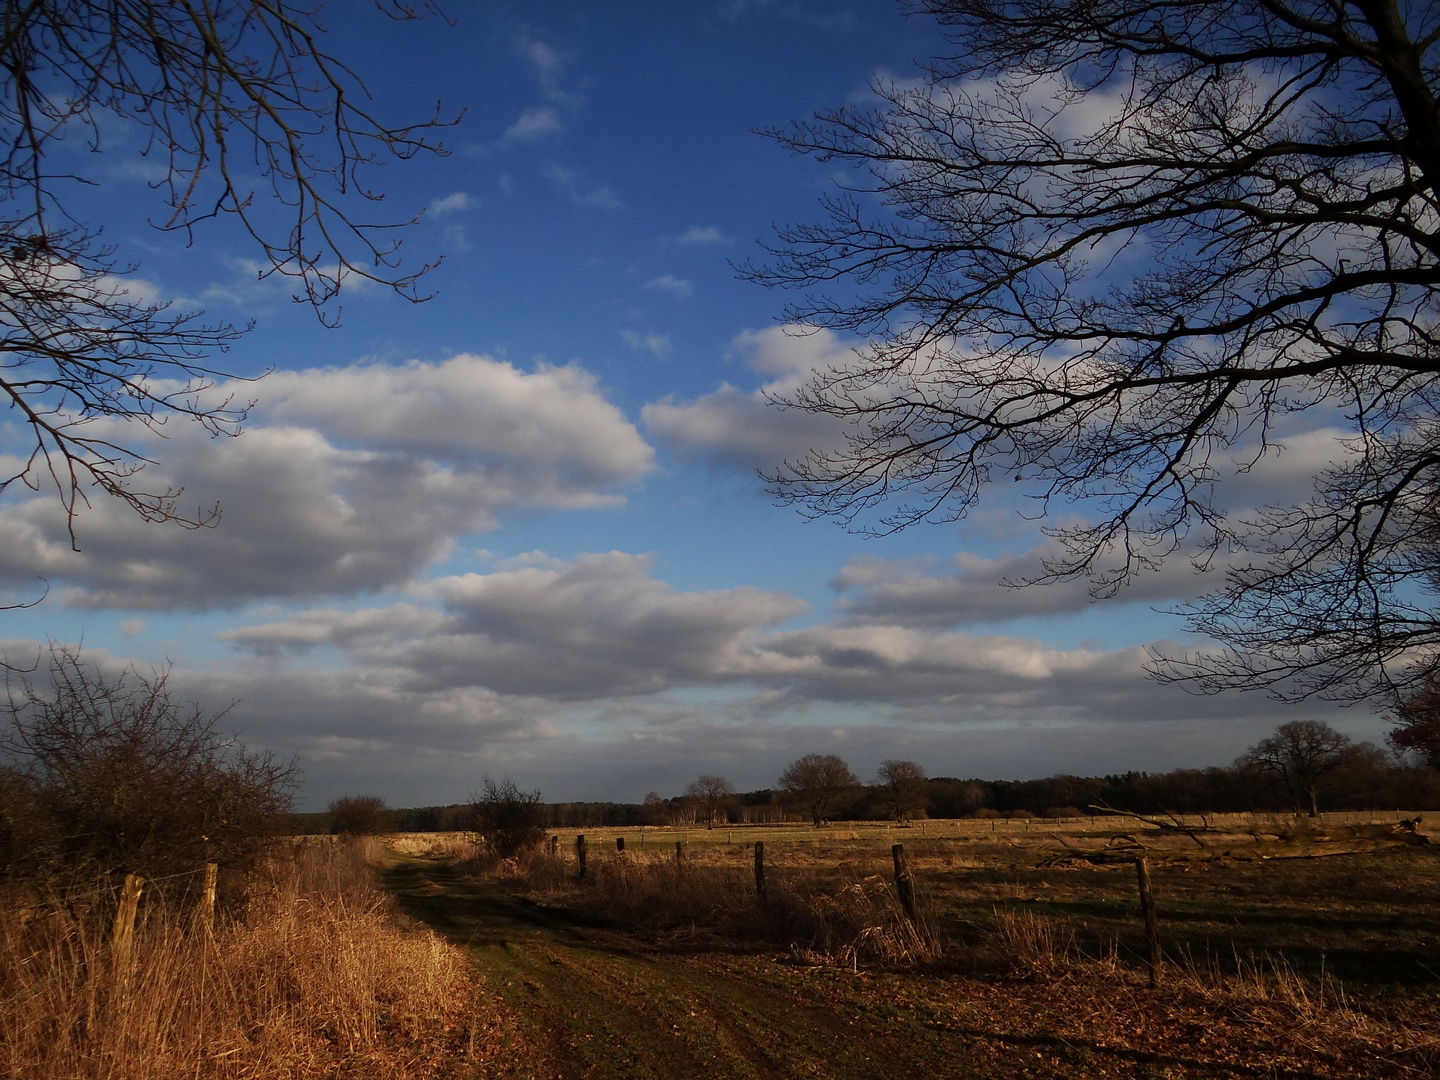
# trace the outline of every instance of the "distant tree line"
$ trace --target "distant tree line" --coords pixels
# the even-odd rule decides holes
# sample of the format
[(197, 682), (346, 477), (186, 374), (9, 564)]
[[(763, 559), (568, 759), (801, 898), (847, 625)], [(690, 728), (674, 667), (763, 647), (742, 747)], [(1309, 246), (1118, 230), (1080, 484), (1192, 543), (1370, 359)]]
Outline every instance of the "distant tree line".
[[(1135, 771), (1100, 776), (1056, 775), (1040, 779), (1006, 781), (928, 776), (916, 762), (891, 759), (882, 762), (873, 783), (862, 783), (838, 755), (806, 754), (786, 767), (776, 787), (738, 793), (724, 777), (704, 773), (674, 797), (649, 792), (642, 802), (541, 802), (538, 792), (523, 792), (507, 781), (464, 804), (384, 811), (397, 831), (476, 829), (521, 798), (526, 820), (539, 829), (588, 829), (644, 826), (710, 828), (717, 826), (802, 821), (818, 825), (831, 821), (895, 820), (902, 823), (923, 818), (1077, 817), (1105, 808), (1142, 813), (1276, 812), (1313, 815), (1323, 810), (1440, 810), (1440, 775), (1435, 758), (1391, 737), (1398, 758), (1369, 743), (1357, 743), (1320, 721), (1304, 720), (1285, 723), (1230, 765), (1155, 773)], [(338, 811), (364, 801), (352, 796), (333, 805), (330, 815), (295, 815), (296, 831), (344, 831)], [(1427, 702), (1426, 723), (1438, 711)]]

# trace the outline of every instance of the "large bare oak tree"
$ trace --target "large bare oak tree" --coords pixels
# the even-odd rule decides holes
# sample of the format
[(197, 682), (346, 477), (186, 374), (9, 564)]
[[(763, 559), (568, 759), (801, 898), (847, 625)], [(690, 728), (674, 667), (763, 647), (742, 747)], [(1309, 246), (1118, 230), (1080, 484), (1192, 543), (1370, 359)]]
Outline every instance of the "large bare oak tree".
[[(780, 496), (812, 512), (883, 530), (963, 516), (993, 479), (1026, 480), (1046, 512), (1073, 503), (1082, 523), (1055, 527), (1062, 551), (1035, 580), (1087, 576), (1102, 596), (1177, 554), (1226, 572), (1225, 585), (1187, 610), (1194, 628), (1227, 644), (1227, 651), (1161, 664), (1161, 674), (1206, 689), (1265, 686), (1287, 696), (1383, 697), (1423, 682), (1440, 647), (1433, 591), (1440, 577), (1440, 422), (1440, 197), (1440, 8), (1424, 0), (921, 0), (914, 7), (937, 18), (949, 48), (917, 82), (877, 81), (874, 101), (831, 110), (771, 134), (796, 152), (855, 167), (817, 223), (782, 228), (767, 263), (746, 268), (755, 280), (800, 291), (786, 318), (862, 337), (858, 359), (821, 372), (780, 405), (850, 421), (849, 443), (786, 463), (773, 478)], [(1314, 489), (1251, 511), (1225, 505), (1226, 484), (1299, 429), (1332, 426), (1348, 435), (1332, 459), (1314, 464)]]

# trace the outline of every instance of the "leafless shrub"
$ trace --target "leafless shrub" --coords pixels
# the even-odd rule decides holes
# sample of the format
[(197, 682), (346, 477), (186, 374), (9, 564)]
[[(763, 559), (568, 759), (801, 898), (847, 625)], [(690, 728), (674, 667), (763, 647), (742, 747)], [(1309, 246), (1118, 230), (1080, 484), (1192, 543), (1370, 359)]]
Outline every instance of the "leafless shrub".
[(525, 792), (508, 777), (498, 782), (485, 775), (482, 791), (471, 796), (474, 825), (481, 835), (482, 842), (489, 853), (499, 858), (506, 858), (538, 845), (545, 837), (540, 790)]
[(394, 828), (394, 815), (383, 799), (377, 796), (344, 796), (329, 803), (328, 811), (331, 816), (331, 832), (339, 834), (357, 835), (386, 833)]
[(52, 646), (44, 682), (13, 668), (5, 668), (6, 697), (0, 707), (0, 760), (6, 772), (1, 811), (5, 816), (5, 870), (13, 875), (86, 881), (100, 874), (135, 872), (151, 877), (190, 871), (207, 861), (234, 865), (259, 851), (291, 808), (295, 765), (249, 751), (219, 728), (224, 716), (172, 700), (166, 671), (146, 676), (131, 667), (112, 677), (84, 659), (76, 648)]

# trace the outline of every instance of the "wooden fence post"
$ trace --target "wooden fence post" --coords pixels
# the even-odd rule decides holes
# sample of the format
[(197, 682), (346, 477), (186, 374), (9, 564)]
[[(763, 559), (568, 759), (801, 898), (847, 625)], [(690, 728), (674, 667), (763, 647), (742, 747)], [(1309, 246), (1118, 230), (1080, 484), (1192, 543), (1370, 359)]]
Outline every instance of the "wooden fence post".
[(764, 871), (764, 845), (762, 841), (756, 841), (754, 847), (754, 872), (756, 892), (762, 906), (766, 901), (766, 889)]
[(677, 840), (675, 843), (675, 856), (677, 865), (681, 864), (683, 860), (683, 853), (684, 845), (682, 841)]
[(558, 857), (559, 839), (558, 835), (551, 835), (548, 840), (548, 844), (549, 854), (553, 857)]
[(578, 879), (583, 880), (586, 875), (586, 841), (583, 834), (578, 834), (576, 838), (576, 853), (578, 864)]
[(625, 850), (625, 837), (616, 837), (616, 850), (623, 853)]
[(208, 861), (205, 865), (205, 872), (200, 914), (203, 927), (207, 935), (213, 934), (214, 915), (216, 903), (218, 870), (217, 864)]
[(122, 889), (112, 931), (111, 953), (112, 965), (119, 974), (123, 984), (128, 980), (138, 903), (143, 889), (144, 879), (134, 874), (127, 874)]
[(894, 866), (895, 883), (902, 908), (907, 918), (913, 922), (916, 917), (913, 890), (913, 882), (902, 844), (892, 844), (892, 855)]
[(1145, 923), (1148, 951), (1149, 985), (1151, 989), (1157, 988), (1160, 982), (1162, 958), (1158, 928), (1158, 921), (1155, 903), (1151, 888), (1148, 861), (1145, 857), (1139, 857), (1136, 861), (1140, 900)]

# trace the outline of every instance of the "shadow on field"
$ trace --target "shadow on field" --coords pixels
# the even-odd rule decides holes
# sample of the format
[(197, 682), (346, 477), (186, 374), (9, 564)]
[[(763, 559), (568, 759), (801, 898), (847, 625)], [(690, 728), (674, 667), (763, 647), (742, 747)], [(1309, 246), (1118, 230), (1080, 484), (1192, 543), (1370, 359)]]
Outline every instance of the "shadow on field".
[[(688, 1078), (765, 1080), (806, 1076), (851, 1080), (932, 1077), (982, 1077), (995, 1080), (1056, 1078), (1305, 1077), (1320, 1075), (1287, 1052), (1255, 1055), (1255, 1029), (1246, 1030), (1244, 1045), (1210, 1045), (1214, 1017), (1140, 994), (1114, 994), (1112, 1000), (1086, 1000), (1079, 989), (1038, 982), (1001, 982), (941, 974), (871, 972), (801, 964), (784, 955), (705, 948), (660, 948), (560, 909), (538, 907), (462, 875), (440, 859), (406, 858), (386, 872), (386, 882), (406, 911), (470, 950), (482, 978), (513, 1012), (522, 1037), (497, 1076), (521, 1078)], [(1357, 1073), (1342, 1068), (1325, 1076), (1390, 1075), (1388, 1071)]]

